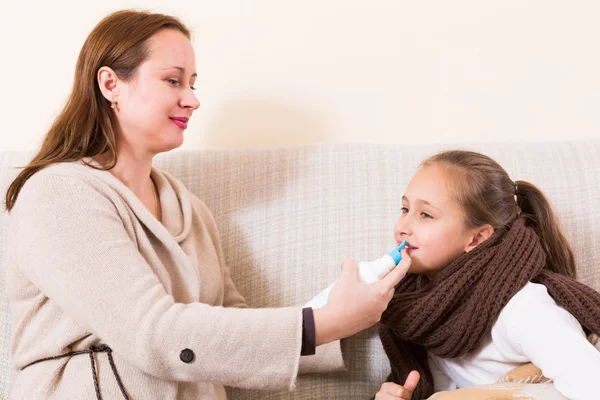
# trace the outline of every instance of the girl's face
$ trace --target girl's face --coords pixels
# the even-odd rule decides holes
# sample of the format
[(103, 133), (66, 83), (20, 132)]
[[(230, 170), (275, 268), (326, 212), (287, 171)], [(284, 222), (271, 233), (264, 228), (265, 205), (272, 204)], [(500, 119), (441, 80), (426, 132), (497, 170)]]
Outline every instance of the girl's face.
[(193, 91), (196, 78), (195, 54), (189, 39), (178, 30), (164, 29), (151, 37), (148, 41), (149, 56), (138, 68), (131, 82), (119, 81), (118, 104), (116, 110), (123, 134), (120, 144), (130, 148), (142, 149), (151, 154), (167, 151), (180, 146), (183, 141), (184, 131), (187, 127), (187, 122), (199, 105), (198, 101)]
[(448, 188), (453, 183), (452, 176), (441, 166), (434, 164), (420, 169), (412, 178), (402, 199), (402, 212), (394, 228), (394, 233), (397, 244), (407, 239), (407, 251), (413, 261), (408, 272), (422, 274), (432, 277), (459, 256), (475, 247), (481, 240), (479, 229), (464, 229), (464, 211)]

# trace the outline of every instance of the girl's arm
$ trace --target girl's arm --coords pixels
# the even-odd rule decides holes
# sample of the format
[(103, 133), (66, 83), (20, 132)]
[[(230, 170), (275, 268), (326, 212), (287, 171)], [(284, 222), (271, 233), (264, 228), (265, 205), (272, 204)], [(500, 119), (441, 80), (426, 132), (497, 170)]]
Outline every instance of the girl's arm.
[(434, 392), (456, 390), (457, 386), (441, 367), (437, 359), (433, 356), (430, 353), (428, 357), (429, 368), (432, 374), (433, 379), (434, 383)]
[(557, 390), (571, 400), (589, 399), (591, 393), (600, 393), (600, 380), (597, 375), (600, 370), (600, 352), (589, 343), (578, 321), (552, 299), (543, 285), (535, 284), (528, 284), (529, 288), (518, 293), (516, 301), (509, 303), (510, 308), (504, 309), (499, 320), (506, 321), (494, 340), (507, 339), (507, 351), (512, 351), (532, 362), (541, 369), (545, 377), (552, 379)]

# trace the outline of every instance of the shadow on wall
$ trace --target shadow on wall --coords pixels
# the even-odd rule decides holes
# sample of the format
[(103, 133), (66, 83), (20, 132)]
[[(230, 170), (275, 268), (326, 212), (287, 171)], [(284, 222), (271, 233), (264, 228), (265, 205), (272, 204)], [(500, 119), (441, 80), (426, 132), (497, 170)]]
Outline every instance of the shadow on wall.
[(327, 130), (323, 119), (316, 110), (306, 107), (295, 106), (273, 99), (241, 98), (224, 104), (210, 124), (206, 134), (203, 148), (250, 148), (287, 146), (303, 144), (312, 144), (325, 142), (327, 138)]

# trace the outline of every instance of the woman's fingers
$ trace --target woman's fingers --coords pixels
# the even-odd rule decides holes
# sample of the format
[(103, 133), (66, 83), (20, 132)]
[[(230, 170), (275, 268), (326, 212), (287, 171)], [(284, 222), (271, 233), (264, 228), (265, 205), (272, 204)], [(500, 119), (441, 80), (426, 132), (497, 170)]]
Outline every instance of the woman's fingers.
[(394, 294), (395, 287), (405, 274), (411, 262), (409, 255), (403, 250), (403, 258), (398, 266), (383, 279), (370, 285), (360, 280), (357, 263), (352, 259), (346, 259), (342, 265), (342, 274), (332, 289), (328, 299), (328, 303), (322, 308), (314, 310), (314, 315), (317, 334), (317, 345), (349, 336), (372, 326), (380, 321), (382, 314), (386, 309)]
[(391, 271), (380, 281), (384, 286), (385, 290), (393, 289), (404, 277), (408, 271), (411, 264), (411, 259), (405, 249), (401, 250), (402, 259), (398, 265)]
[(359, 281), (358, 267), (354, 259), (348, 258), (341, 264), (342, 272), (340, 279), (341, 280)]

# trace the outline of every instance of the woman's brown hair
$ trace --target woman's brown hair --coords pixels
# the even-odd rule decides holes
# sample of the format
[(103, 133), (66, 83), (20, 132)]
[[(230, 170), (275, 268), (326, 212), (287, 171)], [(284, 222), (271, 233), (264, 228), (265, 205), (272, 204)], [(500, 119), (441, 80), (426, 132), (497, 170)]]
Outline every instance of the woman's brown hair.
[(547, 257), (547, 269), (573, 278), (577, 277), (573, 253), (567, 240), (561, 231), (557, 218), (544, 194), (533, 184), (520, 180), (513, 182), (503, 168), (495, 161), (489, 157), (479, 153), (470, 151), (455, 150), (442, 152), (427, 159), (420, 166), (425, 167), (435, 164), (446, 168), (453, 178), (449, 182), (449, 187), (465, 212), (465, 226), (469, 228), (478, 227), (489, 224), (496, 230), (508, 229), (519, 215), (523, 216), (538, 235)]
[(72, 90), (65, 105), (46, 134), (40, 149), (30, 162), (22, 170), (6, 191), (6, 208), (9, 212), (14, 206), (20, 191), (27, 180), (35, 173), (50, 165), (61, 162), (71, 162), (106, 154), (108, 161), (104, 168), (111, 169), (116, 163), (116, 141), (119, 130), (118, 121), (108, 102), (103, 95), (97, 82), (97, 74), (99, 69), (104, 66), (111, 68), (121, 80), (129, 81), (134, 77), (138, 67), (146, 60), (149, 54), (147, 40), (156, 33), (164, 29), (177, 29), (190, 39), (190, 32), (180, 20), (171, 16), (143, 11), (123, 10), (110, 14), (98, 23), (87, 38), (80, 52), (76, 66)]

